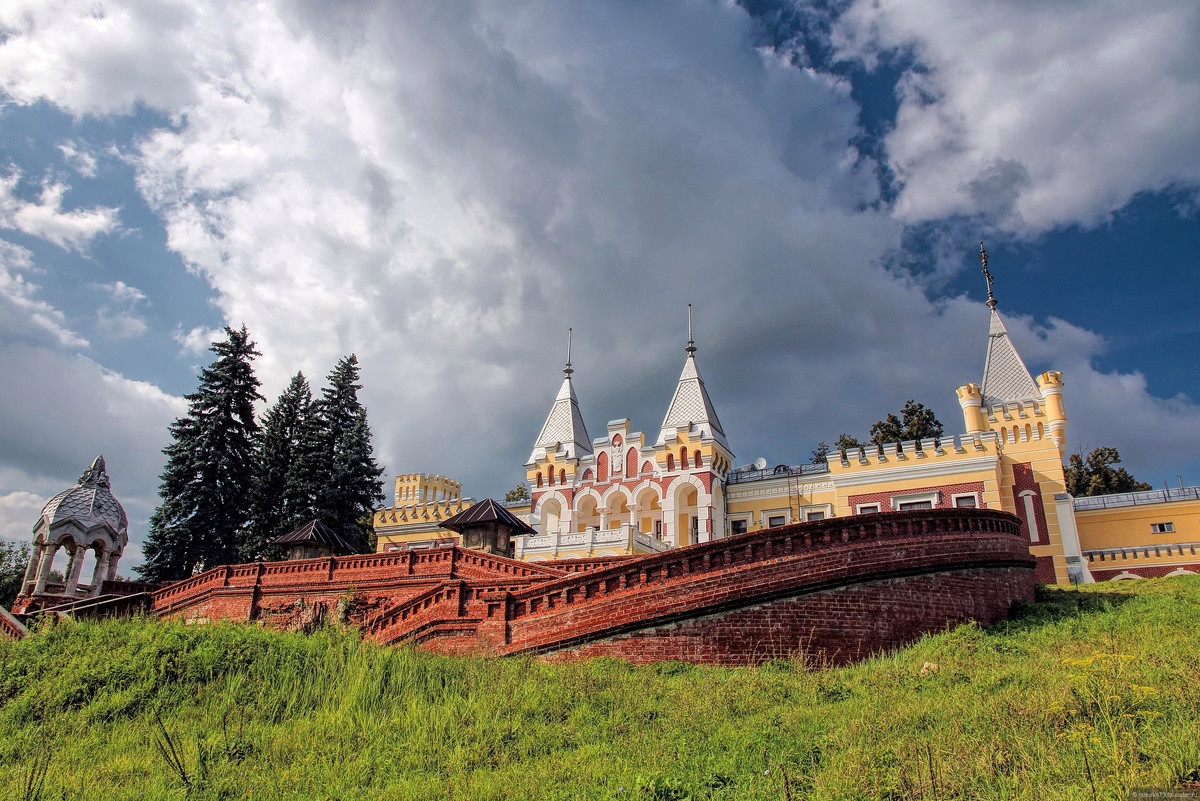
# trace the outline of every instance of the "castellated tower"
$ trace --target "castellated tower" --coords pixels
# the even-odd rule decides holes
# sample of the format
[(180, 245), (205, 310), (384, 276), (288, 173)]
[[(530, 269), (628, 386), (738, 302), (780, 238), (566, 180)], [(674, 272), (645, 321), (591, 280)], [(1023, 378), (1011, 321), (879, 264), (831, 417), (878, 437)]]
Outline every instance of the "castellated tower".
[(631, 431), (628, 418), (609, 421), (605, 437), (589, 439), (573, 387), (570, 348), (561, 386), (525, 466), (531, 493), (531, 521), (537, 533), (518, 539), (517, 557), (530, 560), (623, 555), (651, 552), (718, 539), (727, 535), (724, 482), (734, 458), (695, 361), (696, 347), (690, 335), (690, 311), (685, 363), (656, 439), (651, 442), (641, 431)]
[(1045, 371), (1034, 380), (1011, 340), (998, 310), (992, 287), (992, 277), (987, 268), (987, 255), (981, 244), (980, 256), (988, 286), (989, 334), (982, 384), (969, 383), (956, 389), (967, 435), (993, 433), (999, 458), (998, 489), (1000, 507), (1020, 517), (1030, 541), (1031, 551), (1038, 559), (1038, 580), (1045, 583), (1066, 583), (1070, 574), (1083, 572), (1075, 530), (1073, 508), (1066, 492), (1062, 461), (1065, 452), (1067, 420), (1063, 395), (1064, 384), (1060, 371)]

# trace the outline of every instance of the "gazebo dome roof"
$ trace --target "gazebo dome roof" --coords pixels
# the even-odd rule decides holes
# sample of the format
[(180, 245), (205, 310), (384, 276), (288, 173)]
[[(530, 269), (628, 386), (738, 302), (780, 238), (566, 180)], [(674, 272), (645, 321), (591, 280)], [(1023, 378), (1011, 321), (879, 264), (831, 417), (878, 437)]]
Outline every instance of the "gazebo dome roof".
[(106, 522), (117, 535), (127, 537), (128, 521), (126, 513), (119, 501), (112, 494), (103, 455), (97, 456), (75, 485), (60, 492), (50, 499), (43, 508), (35, 528), (50, 527), (62, 521), (73, 520), (86, 530)]

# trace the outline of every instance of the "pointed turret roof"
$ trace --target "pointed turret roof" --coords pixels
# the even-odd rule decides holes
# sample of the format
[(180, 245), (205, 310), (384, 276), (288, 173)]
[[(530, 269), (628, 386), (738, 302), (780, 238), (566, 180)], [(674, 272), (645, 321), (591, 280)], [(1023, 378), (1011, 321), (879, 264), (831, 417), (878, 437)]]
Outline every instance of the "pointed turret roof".
[(293, 545), (312, 544), (323, 545), (340, 554), (355, 554), (357, 550), (343, 538), (320, 520), (313, 519), (294, 530), (275, 539), (271, 545)]
[(564, 380), (538, 437), (528, 462), (531, 463), (537, 460), (539, 453), (556, 452), (562, 447), (566, 449), (566, 457), (575, 459), (593, 452), (590, 439), (585, 427), (571, 379), (572, 370), (570, 356), (570, 328), (569, 331), (568, 357), (564, 371)]
[(1041, 399), (1041, 394), (1029, 371), (1016, 350), (997, 311), (993, 308), (990, 313), (991, 317), (988, 347), (982, 384), (983, 401), (990, 406), (997, 406), (1005, 403)]
[(696, 348), (691, 336), (691, 307), (689, 303), (689, 339), (686, 349), (687, 357), (675, 392), (663, 422), (656, 445), (662, 445), (682, 427), (687, 427), (694, 431), (699, 431), (703, 437), (713, 439), (725, 448), (729, 448), (726, 438), (695, 361)]
[(988, 306), (990, 310), (989, 340), (982, 383), (983, 402), (989, 406), (998, 406), (1008, 402), (1016, 402), (1041, 399), (1041, 394), (1035, 382), (1012, 342), (997, 310), (998, 303), (994, 296), (992, 286), (993, 277), (988, 270), (987, 253), (980, 241), (980, 257), (988, 288)]

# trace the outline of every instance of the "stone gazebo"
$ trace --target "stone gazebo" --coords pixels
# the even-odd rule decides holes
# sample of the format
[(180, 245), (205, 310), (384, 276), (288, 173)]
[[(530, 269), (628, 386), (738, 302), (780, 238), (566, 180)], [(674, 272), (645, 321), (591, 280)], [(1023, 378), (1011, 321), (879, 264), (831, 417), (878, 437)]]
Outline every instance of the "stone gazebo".
[(442, 523), (442, 527), (460, 534), (463, 546), (490, 554), (511, 557), (514, 553), (514, 536), (536, 533), (530, 526), (520, 520), (493, 499), (488, 498), (460, 512)]
[[(58, 598), (72, 600), (100, 595), (103, 582), (115, 579), (118, 562), (128, 541), (128, 519), (122, 506), (112, 494), (103, 456), (97, 456), (75, 485), (57, 494), (46, 503), (33, 529), (33, 550), (25, 575), (17, 606), (28, 606), (31, 599), (42, 598), (41, 607)], [(60, 548), (65, 548), (69, 556), (62, 583), (51, 582), (50, 575), (55, 556)], [(88, 550), (95, 552), (95, 565), (88, 585), (80, 585), (80, 576)]]
[(297, 560), (354, 554), (358, 550), (323, 522), (313, 519), (294, 530), (281, 536), (269, 544), (276, 546), (282, 546), (288, 549), (286, 560)]

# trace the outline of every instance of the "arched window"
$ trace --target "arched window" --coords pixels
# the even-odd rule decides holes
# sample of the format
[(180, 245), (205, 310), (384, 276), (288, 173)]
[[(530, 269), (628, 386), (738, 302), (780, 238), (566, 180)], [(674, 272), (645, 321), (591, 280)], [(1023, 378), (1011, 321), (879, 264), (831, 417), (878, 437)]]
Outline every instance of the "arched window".
[(560, 469), (559, 474), (559, 483), (563, 485), (566, 483), (565, 478), (565, 469)]
[(649, 461), (643, 462), (642, 472), (647, 473), (652, 473), (654, 468), (652, 463)]
[(540, 489), (543, 485), (543, 476), (541, 472), (536, 473), (536, 486)]
[(583, 480), (591, 480), (594, 478), (594, 474), (591, 468), (587, 468), (583, 474)]
[(602, 451), (597, 458), (597, 480), (601, 482), (607, 481), (609, 472), (608, 455), (607, 453)]
[(623, 442), (622, 436), (618, 434), (614, 436), (612, 442), (613, 446), (620, 446)]
[(688, 461), (688, 455), (686, 447), (680, 447), (680, 465), (681, 469), (686, 470), (689, 468)]
[(554, 469), (551, 467), (548, 471), (548, 482), (549, 486), (554, 486), (555, 482), (555, 476)]
[(675, 470), (675, 462), (673, 454), (667, 453), (667, 471), (671, 472)]
[(627, 453), (626, 458), (626, 475), (630, 477), (637, 475), (637, 452), (631, 447)]
[(1037, 424), (1037, 435), (1038, 439), (1043, 439), (1045, 435), (1044, 430), (1043, 424), (1039, 421)]
[(696, 468), (700, 468), (703, 466), (702, 459), (702, 455), (700, 450), (694, 450), (693, 466)]

